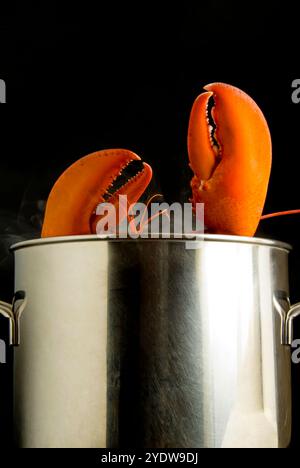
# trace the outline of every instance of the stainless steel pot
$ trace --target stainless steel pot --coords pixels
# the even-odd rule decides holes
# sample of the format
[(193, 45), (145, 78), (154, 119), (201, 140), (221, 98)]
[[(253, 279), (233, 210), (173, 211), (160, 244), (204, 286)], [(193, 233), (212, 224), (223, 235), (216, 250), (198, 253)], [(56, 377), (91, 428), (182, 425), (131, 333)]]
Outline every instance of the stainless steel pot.
[(17, 444), (22, 447), (117, 447), (121, 448), (212, 447), (287, 447), (290, 441), (291, 419), (290, 345), (292, 340), (292, 320), (300, 311), (299, 304), (291, 308), (288, 299), (288, 245), (270, 240), (225, 236), (206, 235), (197, 237), (188, 250), (184, 240), (155, 239), (151, 240), (107, 240), (92, 236), (57, 238), (23, 242), (12, 246), (15, 256), (15, 297), (12, 309), (2, 308), (11, 323), (11, 343), (21, 345), (15, 349), (15, 423)]

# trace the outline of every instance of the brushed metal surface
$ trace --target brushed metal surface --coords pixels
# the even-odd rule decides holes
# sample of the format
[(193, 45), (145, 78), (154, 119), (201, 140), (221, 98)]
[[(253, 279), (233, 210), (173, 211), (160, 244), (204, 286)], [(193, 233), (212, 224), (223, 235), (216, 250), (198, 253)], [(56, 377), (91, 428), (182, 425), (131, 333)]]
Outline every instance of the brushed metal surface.
[(184, 241), (160, 239), (153, 240), (115, 241), (73, 238), (67, 241), (22, 243), (15, 251), (16, 273), (15, 290), (26, 292), (27, 304), (21, 319), (21, 343), (15, 352), (15, 424), (17, 445), (25, 447), (116, 447), (120, 448), (285, 447), (289, 444), (291, 425), (290, 347), (281, 344), (282, 320), (274, 304), (274, 296), (283, 295), (288, 298), (288, 245), (257, 240), (248, 242), (225, 236), (205, 236), (199, 249), (187, 250)]

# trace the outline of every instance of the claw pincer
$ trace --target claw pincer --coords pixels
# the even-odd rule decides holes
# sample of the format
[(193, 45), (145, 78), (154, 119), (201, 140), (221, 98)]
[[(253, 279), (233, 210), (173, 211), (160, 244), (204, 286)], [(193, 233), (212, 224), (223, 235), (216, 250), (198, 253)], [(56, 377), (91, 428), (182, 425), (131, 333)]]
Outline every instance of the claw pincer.
[(205, 223), (208, 232), (214, 233), (247, 236), (253, 236), (257, 228), (262, 212), (265, 201), (271, 169), (271, 138), (267, 123), (262, 112), (257, 105), (247, 94), (235, 87), (221, 83), (214, 83), (203, 87), (207, 92), (200, 95), (195, 101), (191, 112), (188, 135), (188, 149), (190, 165), (195, 175), (191, 182), (193, 203), (204, 203)]
[(96, 207), (101, 203), (112, 203), (115, 207), (118, 203), (118, 195), (127, 195), (128, 205), (136, 203), (147, 187), (152, 177), (151, 167), (144, 162), (141, 171), (123, 185), (113, 195), (109, 191), (115, 180), (130, 162), (140, 161), (140, 157), (131, 151), (123, 149), (96, 151), (80, 159), (70, 166), (59, 178), (53, 187), (48, 199), (42, 231), (42, 237), (91, 234), (95, 233), (96, 220), (95, 213)]

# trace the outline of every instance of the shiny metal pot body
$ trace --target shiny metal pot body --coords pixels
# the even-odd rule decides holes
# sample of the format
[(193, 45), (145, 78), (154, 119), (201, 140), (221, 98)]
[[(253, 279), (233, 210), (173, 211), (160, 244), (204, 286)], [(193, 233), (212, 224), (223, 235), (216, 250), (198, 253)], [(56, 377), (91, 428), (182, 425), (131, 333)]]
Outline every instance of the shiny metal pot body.
[(91, 236), (26, 241), (13, 247), (15, 255), (15, 311), (11, 320), (13, 341), (20, 337), (20, 344), (15, 351), (15, 423), (17, 444), (22, 447), (98, 447), (141, 448), (255, 447), (286, 447), (290, 442), (291, 422), (290, 344), (292, 319), (299, 309), (288, 312), (288, 245), (271, 241), (225, 236), (203, 236), (188, 244), (183, 240), (105, 240)]

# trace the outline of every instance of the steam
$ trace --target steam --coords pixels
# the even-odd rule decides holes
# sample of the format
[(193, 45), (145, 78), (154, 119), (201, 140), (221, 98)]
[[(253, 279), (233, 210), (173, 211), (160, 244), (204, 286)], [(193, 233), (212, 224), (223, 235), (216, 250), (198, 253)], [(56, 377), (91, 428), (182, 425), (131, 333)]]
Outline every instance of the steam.
[(39, 191), (32, 190), (32, 186), (30, 183), (30, 189), (27, 188), (24, 192), (23, 195), (18, 212), (4, 210), (0, 210), (0, 266), (1, 268), (10, 254), (9, 250), (12, 245), (18, 242), (41, 237), (40, 236), (46, 201), (40, 198)]

